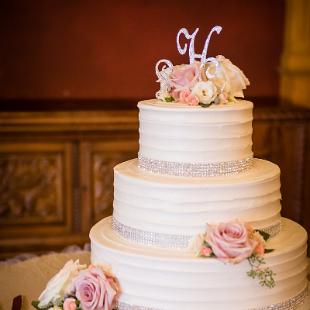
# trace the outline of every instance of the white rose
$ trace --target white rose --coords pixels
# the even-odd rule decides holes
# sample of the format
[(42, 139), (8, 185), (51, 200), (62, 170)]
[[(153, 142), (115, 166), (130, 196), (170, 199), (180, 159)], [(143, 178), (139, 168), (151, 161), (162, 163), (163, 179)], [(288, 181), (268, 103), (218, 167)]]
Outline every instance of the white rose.
[(217, 95), (217, 90), (213, 82), (211, 81), (205, 81), (207, 82), (202, 81), (197, 83), (196, 83), (192, 90), (192, 94), (196, 95), (201, 103), (206, 104), (213, 102)]
[(199, 255), (200, 251), (204, 241), (204, 236), (203, 234), (199, 234), (197, 235), (191, 239), (188, 245), (188, 250), (195, 253), (195, 255)]
[(86, 268), (86, 265), (80, 265), (78, 259), (74, 262), (70, 259), (64, 266), (54, 277), (49, 280), (45, 289), (41, 294), (38, 299), (40, 302), (38, 306), (41, 308), (45, 307), (51, 302), (55, 303), (60, 299), (64, 297), (64, 296), (68, 291), (70, 287), (72, 279), (78, 274), (79, 270)]
[(219, 63), (217, 70), (215, 64), (211, 62), (207, 64), (206, 69), (208, 73), (216, 76), (208, 79), (212, 80), (220, 92), (223, 92), (229, 94), (229, 96), (238, 97), (244, 97), (243, 93), (243, 89), (245, 89), (250, 83), (242, 71), (236, 66), (228, 59), (221, 55), (217, 55), (216, 59)]

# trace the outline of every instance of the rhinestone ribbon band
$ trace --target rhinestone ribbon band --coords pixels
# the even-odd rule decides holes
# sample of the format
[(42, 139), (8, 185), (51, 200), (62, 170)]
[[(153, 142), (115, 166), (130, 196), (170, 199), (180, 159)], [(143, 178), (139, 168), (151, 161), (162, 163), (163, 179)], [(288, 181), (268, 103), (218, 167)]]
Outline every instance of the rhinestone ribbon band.
[[(114, 217), (112, 219), (112, 229), (125, 239), (133, 242), (139, 244), (149, 246), (155, 246), (163, 248), (180, 249), (184, 249), (188, 247), (190, 241), (195, 236), (189, 235), (182, 235), (159, 233), (146, 231), (134, 228), (123, 224)], [(279, 233), (281, 229), (281, 223), (280, 221), (275, 224), (271, 226), (260, 229), (267, 233), (272, 237)]]
[(181, 176), (190, 177), (205, 177), (227, 175), (236, 174), (248, 170), (253, 164), (253, 158), (248, 158), (240, 160), (223, 162), (213, 163), (190, 163), (174, 162), (152, 159), (141, 156), (138, 157), (139, 163), (139, 168), (153, 173), (165, 175)]
[[(306, 299), (308, 295), (308, 288), (306, 287), (302, 292), (295, 296), (289, 299), (279, 303), (261, 307), (259, 308), (254, 308), (248, 310), (293, 310), (297, 309), (300, 305), (304, 304)], [(119, 302), (116, 309), (119, 310), (160, 310), (160, 309), (141, 306), (126, 304), (128, 303)]]
[(164, 248), (168, 248), (177, 249), (187, 248), (189, 242), (192, 238), (192, 236), (181, 235), (167, 234), (162, 233), (150, 232), (138, 229), (133, 228), (123, 224), (118, 221), (113, 217), (112, 222), (112, 229), (115, 231), (125, 239), (140, 244), (150, 246), (156, 246)]

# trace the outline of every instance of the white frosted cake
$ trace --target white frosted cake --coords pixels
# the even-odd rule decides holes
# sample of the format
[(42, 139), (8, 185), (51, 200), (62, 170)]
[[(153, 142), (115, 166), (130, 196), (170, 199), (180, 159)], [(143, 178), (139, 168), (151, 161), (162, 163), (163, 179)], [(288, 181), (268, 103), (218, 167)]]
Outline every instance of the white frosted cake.
[[(281, 217), (280, 171), (278, 166), (268, 161), (253, 158), (252, 147), (252, 102), (236, 99), (243, 95), (242, 91), (248, 83), (242, 72), (222, 56), (206, 59), (206, 52), (200, 55), (192, 52), (194, 44), (189, 45), (190, 65), (173, 66), (169, 60), (163, 60), (166, 65), (160, 72), (157, 64), (156, 69), (161, 87), (156, 99), (139, 102), (140, 144), (138, 158), (117, 165), (114, 169), (114, 205), (113, 216), (103, 219), (93, 227), (90, 233), (92, 263), (104, 265), (116, 278), (120, 287), (117, 303), (119, 310), (199, 310), (309, 310), (307, 271), (307, 233), (299, 224)], [(184, 55), (186, 48), (180, 48), (179, 38), (181, 34), (194, 41), (197, 30), (190, 36), (184, 27), (178, 34), (177, 40), (179, 52)], [(207, 38), (208, 44), (212, 32), (221, 30), (215, 26)]]

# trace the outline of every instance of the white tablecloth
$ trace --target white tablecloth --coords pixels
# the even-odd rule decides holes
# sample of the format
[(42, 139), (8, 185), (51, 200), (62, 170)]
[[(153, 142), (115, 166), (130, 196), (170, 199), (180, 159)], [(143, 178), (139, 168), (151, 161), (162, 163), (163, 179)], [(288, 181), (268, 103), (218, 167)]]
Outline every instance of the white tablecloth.
[(81, 252), (51, 254), (33, 258), (25, 261), (12, 264), (0, 264), (0, 310), (10, 310), (12, 306), (12, 301), (15, 296), (22, 295), (23, 310), (34, 309), (31, 305), (31, 301), (37, 299), (39, 295), (45, 287), (48, 280), (62, 268), (65, 263), (70, 259), (75, 259), (79, 258), (82, 264), (90, 264), (90, 252), (86, 251), (79, 251)]

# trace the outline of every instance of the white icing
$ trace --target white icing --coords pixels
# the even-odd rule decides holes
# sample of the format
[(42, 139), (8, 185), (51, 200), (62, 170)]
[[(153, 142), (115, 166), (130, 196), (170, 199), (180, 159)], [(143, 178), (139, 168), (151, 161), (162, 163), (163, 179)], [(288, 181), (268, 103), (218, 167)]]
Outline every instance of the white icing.
[[(307, 234), (301, 226), (289, 220), (283, 219), (283, 226), (280, 233), (268, 241), (267, 247), (276, 251), (265, 255), (267, 264), (276, 274), (276, 286), (272, 289), (260, 287), (257, 281), (248, 277), (246, 273), (250, 268), (247, 261), (235, 265), (225, 264), (214, 258), (197, 258), (188, 248), (181, 250), (165, 249), (153, 246), (144, 246), (124, 239), (112, 230), (110, 218), (106, 218), (94, 226), (90, 233), (92, 252), (92, 264), (109, 264), (121, 287), (120, 303), (155, 309), (176, 310), (242, 310), (255, 309), (280, 303), (300, 294), (307, 286), (306, 271), (306, 246)], [(114, 196), (114, 214), (115, 220), (128, 229), (127, 233), (149, 232), (167, 236), (192, 236), (204, 231), (206, 222), (216, 223), (237, 219), (249, 222), (256, 228), (261, 229), (276, 226), (280, 219), (281, 201), (280, 184), (280, 169), (275, 165), (266, 161), (254, 159), (252, 168), (237, 175), (205, 177), (179, 177), (158, 175), (140, 170), (136, 159), (121, 164), (115, 167)], [(203, 164), (239, 161), (252, 157), (252, 102), (245, 101), (219, 106), (213, 105), (208, 108), (188, 106), (181, 104), (165, 103), (155, 100), (139, 102), (140, 115), (140, 144), (139, 155), (148, 159), (180, 163)], [(310, 300), (297, 310), (310, 310)]]
[(246, 172), (237, 175), (216, 177), (194, 178), (163, 176), (145, 172), (137, 167), (137, 160), (135, 159), (120, 164), (115, 167), (114, 190), (114, 208), (113, 215), (121, 223), (130, 227), (147, 231), (158, 233), (189, 235), (195, 236), (205, 230), (206, 223), (218, 222), (239, 219), (250, 223), (256, 228), (263, 228), (274, 225), (279, 221), (281, 206), (280, 201), (281, 197), (280, 190), (279, 168), (270, 162), (254, 159), (253, 168)]
[(147, 158), (154, 159), (177, 162), (200, 163), (207, 163), (240, 160), (253, 156), (252, 149), (252, 113), (253, 103), (246, 101), (239, 101), (233, 104), (229, 104), (222, 106), (213, 105), (208, 108), (203, 108), (199, 106), (188, 106), (180, 104), (164, 103), (157, 100), (147, 100), (139, 103), (138, 106), (140, 110), (139, 117), (140, 124), (139, 131), (140, 135), (139, 146), (139, 155)]
[(266, 263), (276, 274), (276, 286), (272, 289), (260, 287), (257, 281), (248, 277), (246, 273), (249, 269), (249, 263), (245, 261), (237, 265), (225, 264), (214, 258), (207, 259), (194, 257), (193, 253), (171, 250), (164, 251), (154, 248), (148, 248), (127, 242), (111, 231), (111, 218), (106, 218), (94, 226), (90, 233), (92, 252), (92, 263), (99, 264), (109, 264), (118, 280), (121, 288), (120, 302), (154, 308), (172, 310), (203, 310), (207, 309), (218, 310), (240, 310), (260, 307), (280, 302), (296, 295), (304, 289), (307, 284), (306, 275), (307, 264), (306, 255), (306, 244), (307, 234), (301, 226), (289, 220), (283, 219), (283, 227), (282, 232), (268, 242), (268, 248), (274, 248), (274, 252), (265, 255)]

